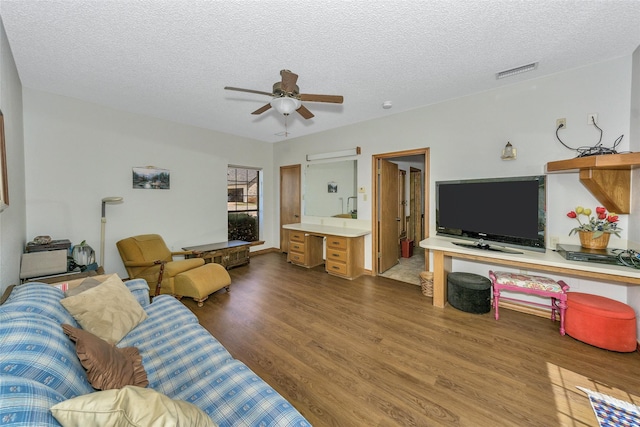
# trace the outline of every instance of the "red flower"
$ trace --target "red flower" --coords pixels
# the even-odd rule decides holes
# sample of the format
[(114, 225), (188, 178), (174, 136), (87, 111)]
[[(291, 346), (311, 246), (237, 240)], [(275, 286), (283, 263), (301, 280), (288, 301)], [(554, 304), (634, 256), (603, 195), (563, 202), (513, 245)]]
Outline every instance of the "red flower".
[(603, 220), (607, 218), (607, 216), (606, 212), (601, 212), (603, 213), (598, 213), (598, 219)]
[(577, 218), (577, 215), (575, 211), (571, 211), (566, 215), (570, 218), (575, 218), (573, 219)]
[[(600, 215), (602, 214), (606, 214), (606, 209), (603, 207), (596, 207), (596, 213)], [(601, 219), (603, 219), (602, 217)]]
[(618, 216), (616, 215), (610, 215), (607, 217), (607, 221), (610, 223), (614, 223), (618, 221)]

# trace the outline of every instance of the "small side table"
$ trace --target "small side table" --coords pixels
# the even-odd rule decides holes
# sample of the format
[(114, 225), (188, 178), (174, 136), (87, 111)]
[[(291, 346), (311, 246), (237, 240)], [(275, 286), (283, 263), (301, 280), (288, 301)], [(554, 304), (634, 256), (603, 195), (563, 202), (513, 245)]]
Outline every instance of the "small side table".
[(99, 266), (97, 270), (88, 270), (84, 272), (68, 272), (59, 274), (36, 277), (32, 278), (25, 279), (20, 283), (37, 282), (51, 284), (62, 282), (69, 281), (77, 279), (90, 277), (104, 274), (104, 268)]
[(193, 251), (199, 254), (187, 255), (186, 258), (202, 257), (206, 263), (215, 263), (223, 265), (227, 270), (233, 267), (249, 264), (250, 260), (249, 256), (251, 243), (246, 241), (232, 240), (233, 241), (222, 242), (181, 248), (185, 251)]

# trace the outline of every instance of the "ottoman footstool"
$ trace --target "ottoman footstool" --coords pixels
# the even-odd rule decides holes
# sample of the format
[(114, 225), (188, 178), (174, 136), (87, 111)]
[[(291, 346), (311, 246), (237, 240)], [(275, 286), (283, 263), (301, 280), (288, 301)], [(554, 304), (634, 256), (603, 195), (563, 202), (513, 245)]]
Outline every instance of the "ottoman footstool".
[(222, 265), (214, 263), (208, 263), (199, 267), (186, 271), (175, 276), (174, 283), (174, 288), (175, 294), (179, 297), (185, 296), (193, 298), (197, 302), (199, 307), (203, 307), (203, 302), (207, 299), (210, 294), (224, 288), (228, 291), (231, 283), (231, 279), (228, 272)]
[(470, 313), (479, 314), (489, 313), (491, 306), (491, 284), (490, 280), (477, 274), (461, 272), (453, 272), (448, 274), (447, 279), (447, 295), (448, 303), (459, 310)]
[(618, 352), (634, 352), (637, 347), (636, 322), (635, 311), (629, 305), (601, 296), (575, 292), (569, 292), (567, 302), (568, 306), (566, 316), (566, 334), (578, 340), (597, 347)]

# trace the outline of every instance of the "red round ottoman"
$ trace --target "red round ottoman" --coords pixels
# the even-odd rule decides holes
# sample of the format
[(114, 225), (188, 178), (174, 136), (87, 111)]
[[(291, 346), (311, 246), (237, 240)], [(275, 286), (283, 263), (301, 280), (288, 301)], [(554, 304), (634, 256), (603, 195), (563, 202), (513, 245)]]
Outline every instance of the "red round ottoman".
[(575, 292), (567, 292), (567, 307), (565, 323), (566, 333), (576, 339), (600, 348), (621, 352), (634, 352), (637, 347), (636, 322), (635, 311), (629, 305), (601, 296)]

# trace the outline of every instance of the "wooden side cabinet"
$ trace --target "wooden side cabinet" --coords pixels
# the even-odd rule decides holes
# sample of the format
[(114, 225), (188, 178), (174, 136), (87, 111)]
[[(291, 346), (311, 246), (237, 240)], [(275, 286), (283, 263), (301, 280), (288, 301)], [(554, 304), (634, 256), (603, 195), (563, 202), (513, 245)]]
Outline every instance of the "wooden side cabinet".
[(330, 274), (349, 279), (353, 279), (363, 274), (364, 270), (364, 239), (362, 236), (358, 237), (350, 237), (334, 236), (328, 235), (326, 242), (326, 271)]
[(248, 264), (250, 261), (250, 242), (236, 240), (206, 245), (186, 247), (182, 250), (199, 252), (199, 255), (187, 255), (187, 258), (196, 257), (202, 257), (206, 263), (215, 263), (223, 265), (227, 270), (233, 267)]
[(323, 263), (323, 258), (322, 254), (323, 250), (323, 238), (319, 236), (310, 235), (304, 232), (298, 231), (290, 231), (289, 234), (288, 261), (294, 264), (309, 268), (314, 267)]

